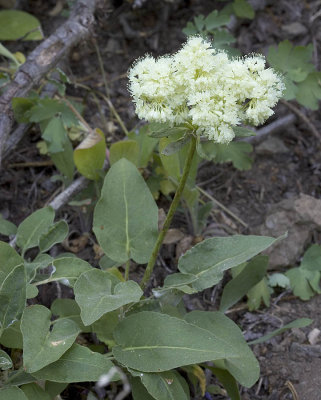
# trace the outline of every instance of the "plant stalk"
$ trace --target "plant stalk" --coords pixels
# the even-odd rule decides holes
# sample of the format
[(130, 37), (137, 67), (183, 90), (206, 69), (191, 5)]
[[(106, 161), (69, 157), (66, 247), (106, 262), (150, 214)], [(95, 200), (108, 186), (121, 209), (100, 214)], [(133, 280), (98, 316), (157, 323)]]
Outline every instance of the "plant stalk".
[(163, 226), (162, 230), (160, 231), (156, 242), (150, 259), (147, 265), (144, 275), (140, 284), (142, 290), (146, 285), (153, 271), (159, 251), (160, 249), (166, 234), (169, 228), (179, 203), (182, 194), (190, 171), (194, 154), (196, 147), (196, 139), (193, 135), (192, 137), (188, 154), (186, 158), (182, 176), (179, 183), (173, 200), (171, 204)]

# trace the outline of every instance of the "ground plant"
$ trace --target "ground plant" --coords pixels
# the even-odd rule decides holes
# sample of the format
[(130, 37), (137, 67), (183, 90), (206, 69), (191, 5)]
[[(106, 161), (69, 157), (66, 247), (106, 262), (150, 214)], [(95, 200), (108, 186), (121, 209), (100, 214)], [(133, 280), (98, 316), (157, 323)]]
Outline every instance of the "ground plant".
[[(272, 115), (280, 99), (295, 100), (307, 108), (316, 109), (321, 95), (319, 83), (320, 75), (311, 62), (312, 46), (293, 46), (288, 40), (269, 48), (267, 58), (257, 53), (241, 57), (231, 45), (235, 40), (226, 27), (232, 13), (240, 18), (254, 18), (254, 10), (246, 0), (236, 0), (219, 12), (215, 10), (206, 17), (198, 16), (185, 27), (186, 41), (177, 52), (156, 58), (149, 54), (137, 59), (128, 71), (128, 87), (140, 124), (129, 132), (122, 124), (127, 140), (116, 141), (107, 149), (104, 133), (99, 128), (91, 128), (82, 115), (82, 105), (66, 97), (66, 86), (73, 82), (57, 67), (45, 79), (55, 86), (55, 98), (43, 97), (40, 91), (11, 100), (16, 121), (25, 124), (37, 124), (41, 133), (40, 151), (48, 155), (60, 174), (54, 178), (67, 186), (73, 183), (75, 171), (91, 181), (90, 194), (97, 199), (91, 203), (93, 214), (92, 228), (98, 244), (100, 259), (98, 268), (70, 252), (55, 254), (52, 249), (66, 240), (70, 227), (64, 218), (56, 219), (56, 212), (50, 205), (36, 210), (17, 226), (0, 215), (0, 234), (9, 237), (9, 242), (0, 241), (0, 400), (57, 400), (70, 383), (93, 382), (84, 395), (87, 400), (132, 398), (136, 400), (187, 400), (224, 394), (232, 400), (241, 400), (240, 387), (252, 387), (260, 378), (260, 366), (250, 346), (268, 340), (287, 329), (304, 327), (313, 322), (307, 318), (300, 318), (260, 338), (247, 342), (237, 324), (224, 313), (246, 296), (249, 310), (258, 309), (262, 303), (269, 305), (271, 293), (280, 288), (293, 291), (294, 295), (305, 301), (320, 293), (321, 263), (321, 247), (315, 243), (306, 251), (299, 266), (282, 273), (267, 274), (269, 258), (261, 253), (285, 239), (288, 232), (278, 237), (251, 235), (212, 236), (200, 241), (177, 259), (177, 272), (168, 274), (161, 285), (155, 287), (152, 279), (157, 259), (179, 207), (188, 213), (191, 224), (190, 230), (195, 237), (202, 233), (213, 204), (201, 202), (202, 189), (197, 185), (196, 174), (202, 162), (231, 162), (240, 170), (250, 169), (252, 164), (249, 154), (253, 147), (240, 139), (255, 135), (254, 127), (261, 125)], [(227, 271), (233, 278), (223, 287), (218, 311), (187, 310), (184, 300), (222, 283)], [(68, 287), (70, 296), (56, 298), (49, 308), (36, 302), (39, 288), (49, 284)], [(0, 43), (0, 54), (10, 60), (10, 67), (0, 75), (1, 91), (24, 60), (24, 55), (14, 54)], [(27, 40), (41, 40), (42, 36), (38, 21), (25, 15), (4, 15), (0, 18), (21, 18), (21, 25), (27, 24), (24, 31), (17, 34)], [(169, 209), (161, 221), (157, 201), (161, 195), (170, 199)], [(17, 40), (15, 36), (0, 29), (0, 40)], [(133, 279), (133, 270), (138, 266), (144, 266), (142, 277)], [(103, 99), (113, 110), (115, 117), (119, 118), (108, 97), (107, 89)], [(208, 384), (208, 376), (214, 376), (222, 387)], [(95, 91), (87, 90), (97, 99)]]

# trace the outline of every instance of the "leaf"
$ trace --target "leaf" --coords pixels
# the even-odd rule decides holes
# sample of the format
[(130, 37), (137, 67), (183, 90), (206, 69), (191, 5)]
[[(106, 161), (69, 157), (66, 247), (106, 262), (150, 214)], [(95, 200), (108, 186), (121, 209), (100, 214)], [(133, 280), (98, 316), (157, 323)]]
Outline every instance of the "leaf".
[(7, 277), (10, 272), (17, 266), (21, 264), (23, 264), (23, 260), (13, 248), (7, 243), (0, 241), (0, 282), (3, 282)]
[(25, 395), (23, 391), (20, 389), (16, 387), (7, 387), (5, 388), (1, 388), (0, 391), (0, 400), (29, 400)]
[(247, 304), (250, 311), (251, 311), (255, 310), (259, 308), (262, 302), (268, 307), (270, 304), (270, 292), (266, 278), (264, 278), (248, 291), (247, 295), (248, 299)]
[(167, 137), (175, 135), (177, 135), (181, 136), (181, 135), (186, 133), (187, 129), (185, 125), (171, 127), (170, 124), (164, 123), (150, 123), (149, 125), (148, 123), (148, 128), (149, 136), (153, 138), (160, 138)]
[(4, 351), (0, 349), (0, 369), (3, 370), (7, 370), (11, 368), (12, 368), (13, 364), (11, 359), (9, 355)]
[(24, 263), (25, 267), (27, 276), (27, 282), (31, 282), (35, 279), (37, 271), (43, 269), (47, 267), (52, 263), (53, 259), (49, 254), (41, 254), (40, 252), (32, 262), (27, 262), (26, 259)]
[(136, 141), (139, 147), (139, 153), (137, 165), (140, 168), (145, 168), (150, 160), (152, 156), (154, 150), (159, 140), (148, 135), (149, 125), (145, 125), (139, 129), (138, 134), (134, 131), (129, 132), (128, 137), (132, 140)]
[(191, 138), (189, 135), (186, 135), (173, 142), (171, 142), (162, 150), (162, 154), (166, 156), (169, 156), (178, 152), (189, 142)]
[(100, 173), (102, 170), (106, 156), (106, 145), (104, 133), (99, 129), (97, 127), (95, 131), (91, 131), (89, 135), (80, 143), (74, 151), (74, 162), (76, 166), (78, 171), (84, 176), (89, 179), (94, 180), (98, 180), (100, 177)]
[(33, 285), (29, 283), (27, 283), (26, 286), (26, 299), (31, 299), (37, 297), (39, 293), (38, 288)]
[(1, 216), (1, 213), (0, 215), (0, 234), (7, 236), (14, 235), (15, 235), (17, 231), (17, 229), (16, 225), (9, 221), (8, 221)]
[(26, 12), (18, 10), (0, 10), (0, 41), (15, 40), (23, 38), (23, 40), (42, 40), (43, 36), (40, 23), (38, 19), (32, 15)]
[(109, 161), (110, 159), (110, 165), (114, 164), (121, 159), (124, 158), (126, 159), (138, 167), (139, 151), (139, 146), (137, 142), (133, 140), (127, 140), (123, 141), (120, 141), (112, 144), (110, 148)]
[(179, 260), (178, 268), (182, 273), (195, 275), (198, 279), (191, 285), (197, 290), (203, 290), (216, 284), (222, 279), (224, 270), (235, 267), (248, 260), (267, 248), (283, 237), (277, 239), (261, 236), (248, 236), (237, 235), (229, 237), (216, 237), (205, 240), (186, 252)]
[(115, 343), (114, 341), (113, 332), (119, 321), (119, 311), (115, 310), (104, 315), (92, 325), (92, 330), (97, 336), (100, 341), (106, 344), (111, 348)]
[(4, 280), (0, 284), (0, 337), (3, 330), (11, 325), (14, 321), (19, 320), (22, 314), (23, 310), (25, 306), (26, 298), (26, 277), (25, 270), (23, 265), (17, 265), (12, 271), (8, 273)]
[(180, 376), (178, 372), (174, 371), (168, 371), (155, 374), (157, 373), (148, 373), (140, 374), (140, 378), (142, 383), (145, 387), (150, 395), (157, 400), (188, 400), (190, 399), (188, 386), (185, 380)]
[(148, 392), (147, 390), (141, 382), (139, 378), (131, 378), (130, 381), (132, 391), (132, 395), (134, 400), (155, 400)]
[(240, 170), (247, 170), (251, 168), (253, 160), (246, 154), (252, 152), (253, 148), (249, 143), (243, 142), (232, 142), (225, 144), (215, 143), (210, 141), (201, 144), (207, 159), (211, 159), (215, 162), (220, 163), (228, 162), (232, 162), (234, 167)]
[(97, 269), (93, 269), (90, 271), (83, 273), (77, 281), (74, 288), (75, 298), (81, 310), (81, 317), (84, 325), (89, 325), (98, 320), (103, 315), (109, 312), (117, 309), (126, 304), (133, 302), (138, 302), (143, 293), (138, 284), (133, 281), (119, 282), (112, 291), (112, 283), (109, 274)]
[(51, 399), (50, 395), (43, 390), (38, 384), (34, 383), (30, 383), (22, 386), (20, 387), (28, 399), (29, 400), (51, 400)]
[(222, 294), (220, 307), (219, 311), (224, 312), (240, 300), (243, 296), (247, 294), (250, 289), (262, 280), (265, 275), (269, 260), (268, 256), (257, 256), (251, 260), (239, 274), (233, 279), (228, 282), (225, 286)]
[(58, 116), (50, 119), (42, 135), (42, 137), (45, 141), (47, 145), (48, 151), (51, 154), (60, 153), (65, 150), (66, 143), (69, 139), (68, 138), (67, 132), (65, 128), (62, 120), (60, 116)]
[(193, 365), (182, 367), (182, 370), (186, 372), (188, 374), (188, 378), (194, 386), (195, 388), (198, 382), (201, 391), (201, 395), (205, 397), (206, 389), (206, 376), (203, 369), (198, 365), (194, 364), (196, 365)]
[(0, 338), (0, 344), (8, 348), (21, 349), (23, 348), (23, 344), (22, 335), (20, 329), (20, 321), (16, 321), (4, 330), (1, 337)]
[(81, 320), (80, 314), (81, 310), (75, 300), (71, 299), (63, 298), (58, 298), (53, 301), (50, 309), (51, 309), (52, 314), (59, 317), (59, 319), (66, 318), (75, 322), (79, 327), (82, 332), (91, 332), (91, 328), (86, 328), (83, 324)]
[(278, 286), (283, 288), (288, 289), (290, 288), (290, 282), (288, 277), (281, 273), (275, 273), (271, 275), (270, 275), (268, 279), (268, 282), (269, 286), (274, 287)]
[(138, 263), (145, 263), (149, 260), (158, 232), (158, 209), (154, 200), (144, 180), (134, 165), (125, 159), (122, 159), (113, 165), (107, 174), (104, 183), (101, 193), (101, 197), (95, 208), (93, 229), (96, 235), (99, 244), (107, 255), (113, 260), (124, 263), (131, 258)]
[(16, 56), (12, 53), (5, 47), (0, 43), (0, 55), (5, 57), (9, 59), (15, 63), (16, 68), (17, 68), (21, 65), (20, 64)]
[(67, 237), (69, 230), (68, 225), (65, 220), (61, 220), (50, 227), (48, 231), (46, 233), (42, 234), (39, 240), (39, 248), (41, 252), (45, 252), (47, 251), (56, 244), (61, 242)]
[[(59, 360), (47, 366), (33, 374), (38, 380), (49, 380), (54, 382), (69, 383), (79, 382), (98, 381), (102, 375), (107, 373), (114, 366), (110, 360), (104, 355), (91, 351), (86, 347), (74, 344)], [(110, 380), (115, 381), (119, 379), (117, 375), (116, 375)]]
[(68, 385), (69, 384), (64, 383), (60, 383), (47, 381), (45, 383), (45, 391), (50, 395), (50, 399), (55, 399), (59, 394), (63, 392)]
[(27, 217), (18, 227), (16, 240), (17, 244), (22, 250), (22, 255), (30, 248), (38, 246), (41, 236), (46, 233), (53, 223), (54, 218), (55, 214), (54, 210), (50, 207), (46, 207), (36, 211)]
[[(28, 373), (33, 373), (58, 360), (73, 344), (80, 331), (78, 325), (73, 321), (68, 319), (56, 320), (51, 324), (51, 312), (46, 307), (39, 305), (35, 305), (26, 308), (23, 314), (21, 325), (21, 331), (23, 336), (24, 362), (24, 368)], [(52, 325), (52, 331), (50, 329)]]
[(302, 105), (313, 110), (318, 110), (318, 101), (321, 100), (321, 71), (317, 71), (309, 74), (307, 78), (304, 81), (297, 84), (298, 92), (297, 90), (296, 97), (297, 101)]
[(186, 26), (182, 31), (186, 36), (194, 35), (198, 33), (198, 31), (194, 24), (190, 21), (191, 22), (188, 22)]
[(295, 296), (297, 296), (302, 300), (308, 300), (316, 294), (321, 293), (319, 285), (321, 274), (319, 271), (311, 271), (303, 268), (297, 267), (299, 268), (293, 268), (287, 271), (285, 275), (289, 278), (291, 287)]
[(232, 128), (236, 137), (246, 137), (255, 136), (256, 134), (256, 132), (252, 129), (244, 127), (236, 126)]
[(253, 7), (245, 0), (234, 0), (233, 4), (233, 8), (236, 16), (240, 18), (244, 18), (253, 19), (255, 15), (255, 13)]
[[(46, 123), (43, 125), (41, 125), (42, 131), (46, 128), (48, 121), (53, 118), (60, 118), (62, 123), (67, 127), (71, 127), (79, 123), (78, 119), (68, 106), (67, 104), (62, 101), (50, 98), (46, 98), (42, 99), (38, 99), (35, 105), (25, 113), (29, 120), (29, 122)], [(74, 107), (78, 108), (76, 104), (73, 103)]]
[(300, 267), (311, 271), (321, 271), (321, 246), (316, 244), (312, 244), (305, 253), (301, 262)]
[(207, 366), (205, 367), (214, 373), (214, 374), (217, 378), (222, 384), (226, 390), (231, 400), (241, 400), (241, 398), (239, 392), (237, 383), (234, 378), (227, 370), (219, 368), (211, 367), (212, 366)]
[(229, 15), (219, 13), (218, 10), (214, 10), (204, 19), (206, 30), (208, 30), (208, 31), (228, 24), (230, 19)]
[(225, 346), (227, 344), (232, 347), (232, 356), (227, 356), (223, 357), (226, 368), (234, 377), (238, 381), (245, 387), (251, 387), (256, 382), (259, 377), (259, 364), (248, 345), (244, 339), (241, 331), (237, 325), (223, 314), (219, 312), (193, 311), (185, 315), (185, 320), (211, 334), (223, 342)]
[(117, 346), (113, 347), (113, 354), (117, 361), (127, 367), (135, 369), (144, 372), (161, 372), (185, 365), (225, 358), (234, 357), (234, 350), (231, 344), (209, 332), (195, 325), (178, 318), (156, 312), (147, 312), (143, 311), (132, 315), (122, 320), (117, 326), (114, 332), (114, 336)]
[(253, 341), (248, 342), (249, 345), (252, 345), (265, 342), (269, 340), (273, 337), (280, 334), (289, 329), (296, 328), (301, 328), (309, 325), (314, 321), (308, 318), (301, 318), (295, 320), (288, 324), (272, 332), (271, 332), (264, 336)]
[(69, 139), (67, 137), (67, 141), (65, 143), (64, 149), (62, 152), (54, 153), (50, 153), (50, 156), (57, 169), (71, 182), (73, 177), (74, 171), (73, 152), (73, 148), (71, 143)]

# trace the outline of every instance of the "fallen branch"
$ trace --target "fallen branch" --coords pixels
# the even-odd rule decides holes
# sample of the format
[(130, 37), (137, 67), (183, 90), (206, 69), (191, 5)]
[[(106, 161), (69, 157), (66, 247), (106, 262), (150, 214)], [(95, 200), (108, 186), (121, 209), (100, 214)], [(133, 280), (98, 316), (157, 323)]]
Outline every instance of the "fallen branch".
[(41, 80), (59, 61), (69, 50), (89, 33), (94, 20), (93, 14), (98, 4), (99, 0), (78, 0), (72, 11), (69, 19), (35, 49), (31, 52), (26, 61), (18, 70), (12, 82), (7, 86), (7, 90), (0, 98), (0, 107), (1, 111), (0, 118), (0, 166), (1, 166), (3, 155), (10, 132), (14, 123), (14, 118), (11, 103), (13, 98), (26, 96), (30, 89), (37, 85)]

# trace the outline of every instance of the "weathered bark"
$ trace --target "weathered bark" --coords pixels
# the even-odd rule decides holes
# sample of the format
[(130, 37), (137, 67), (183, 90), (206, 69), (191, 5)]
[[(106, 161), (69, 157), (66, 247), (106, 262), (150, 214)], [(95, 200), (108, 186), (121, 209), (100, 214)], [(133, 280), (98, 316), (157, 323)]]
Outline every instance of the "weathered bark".
[(13, 80), (8, 86), (6, 91), (0, 98), (0, 168), (8, 137), (14, 123), (14, 118), (11, 103), (13, 98), (26, 96), (30, 89), (37, 85), (41, 80), (59, 61), (69, 50), (89, 33), (94, 21), (94, 12), (98, 4), (99, 0), (78, 0), (70, 15), (69, 19), (35, 49), (31, 52), (26, 61), (18, 70)]

